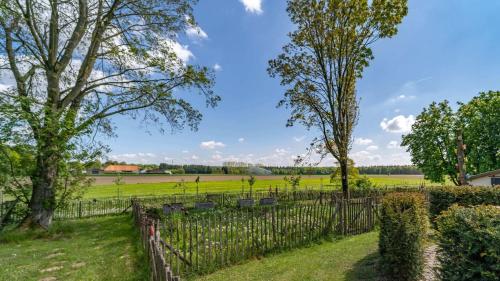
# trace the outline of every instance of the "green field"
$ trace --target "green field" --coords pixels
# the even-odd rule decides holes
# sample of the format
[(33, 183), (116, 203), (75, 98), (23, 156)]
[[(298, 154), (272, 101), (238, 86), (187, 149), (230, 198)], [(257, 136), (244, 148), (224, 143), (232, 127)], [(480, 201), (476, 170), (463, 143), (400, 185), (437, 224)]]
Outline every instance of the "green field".
[(352, 281), (365, 280), (363, 281), (379, 280), (376, 269), (378, 232), (372, 232), (347, 238), (332, 242), (327, 242), (310, 247), (266, 257), (260, 260), (256, 260), (221, 270), (209, 275), (200, 277), (194, 280), (201, 281), (238, 280), (256, 280), (291, 281), (295, 280), (326, 281), (339, 281), (343, 280)]
[(37, 280), (104, 280), (108, 281), (127, 280), (148, 280), (149, 271), (141, 252), (138, 234), (135, 230), (130, 216), (113, 216), (102, 218), (84, 219), (76, 221), (55, 222), (49, 231), (40, 230), (34, 231), (30, 230), (24, 231), (19, 229), (0, 233), (0, 280), (18, 281)]
[[(84, 198), (90, 199), (91, 198), (113, 197), (120, 196), (153, 196), (171, 194), (183, 194), (184, 188), (180, 187), (178, 183), (172, 182), (140, 183), (128, 184), (125, 177), (124, 184), (118, 185), (114, 184), (90, 186), (84, 194)], [(424, 178), (413, 176), (378, 176), (368, 176), (376, 186), (394, 186), (417, 185), (424, 183), (428, 185), (431, 183), (422, 179)], [(199, 193), (226, 192), (241, 192), (242, 188), (242, 182), (238, 180), (224, 180), (220, 181), (199, 182)], [(329, 176), (317, 177), (307, 178), (302, 179), (300, 185), (299, 189), (313, 188), (318, 189), (322, 184), (325, 189), (339, 189), (339, 185), (330, 185)], [(270, 188), (291, 188), (280, 176), (280, 179), (257, 179), (253, 190), (267, 190)], [(192, 182), (184, 182), (185, 187), (185, 192), (192, 194), (196, 193), (196, 183)], [(249, 191), (248, 183), (244, 181), (244, 190)]]

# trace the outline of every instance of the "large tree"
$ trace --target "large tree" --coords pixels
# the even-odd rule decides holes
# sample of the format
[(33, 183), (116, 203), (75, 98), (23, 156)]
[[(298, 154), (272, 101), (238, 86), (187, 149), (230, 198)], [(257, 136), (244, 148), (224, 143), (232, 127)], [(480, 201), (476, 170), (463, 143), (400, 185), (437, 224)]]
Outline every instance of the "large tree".
[(46, 227), (50, 225), (60, 189), (68, 189), (68, 181), (63, 178), (76, 174), (78, 169), (69, 164), (97, 156), (100, 148), (89, 151), (95, 133), (113, 134), (110, 117), (121, 114), (150, 123), (157, 123), (161, 129), (168, 125), (175, 129), (179, 129), (186, 125), (195, 130), (203, 115), (182, 96), (193, 89), (203, 95), (208, 106), (215, 106), (220, 98), (212, 92), (213, 82), (212, 72), (208, 68), (188, 65), (185, 57), (181, 56), (183, 47), (177, 40), (186, 28), (195, 27), (192, 11), (193, 0), (0, 0), (0, 68), (3, 79), (12, 81), (12, 87), (0, 87), (1, 145), (10, 149), (21, 143), (32, 148), (33, 156), (32, 166), (29, 170), (30, 185), (29, 200), (29, 215), (26, 222)]
[(458, 161), (456, 154), (456, 129), (457, 119), (447, 100), (439, 103), (433, 102), (416, 117), (416, 121), (412, 126), (412, 132), (403, 136), (402, 146), (406, 146), (412, 157), (412, 163), (422, 170), (426, 178), (432, 181), (444, 183), (447, 176), (454, 184), (459, 185), (457, 165)]
[(330, 154), (339, 162), (342, 178), (343, 195), (348, 196), (348, 154), (352, 144), (352, 131), (357, 122), (359, 113), (358, 100), (356, 96), (356, 80), (362, 77), (363, 70), (373, 58), (371, 47), (374, 42), (381, 38), (392, 37), (397, 33), (397, 26), (407, 13), (407, 0), (289, 0), (287, 11), (296, 30), (288, 34), (291, 42), (284, 46), (283, 51), (276, 59), (270, 61), (268, 72), (272, 77), (281, 76), (281, 84), (288, 87), (280, 104), (292, 109), (287, 125), (291, 126), (298, 121), (309, 129), (313, 128), (318, 130), (320, 134), (311, 145), (311, 149), (320, 153), (323, 157)]
[(459, 122), (463, 128), (463, 138), (466, 145), (465, 152), (467, 158), (466, 165), (468, 173), (472, 174), (476, 174), (500, 168), (500, 91), (489, 91), (480, 93), (467, 103), (461, 104), (457, 113)]
[[(500, 92), (496, 91), (482, 92), (467, 103), (460, 103), (457, 112), (451, 108), (447, 100), (439, 103), (433, 102), (418, 115), (410, 133), (403, 137), (402, 145), (406, 146), (412, 157), (412, 161), (424, 174), (426, 178), (436, 182), (444, 183), (447, 178), (457, 185), (463, 184), (460, 179), (460, 151), (464, 148), (465, 162), (465, 171), (469, 174), (476, 174), (500, 168), (500, 111)], [(457, 141), (461, 137), (465, 147), (460, 147)]]

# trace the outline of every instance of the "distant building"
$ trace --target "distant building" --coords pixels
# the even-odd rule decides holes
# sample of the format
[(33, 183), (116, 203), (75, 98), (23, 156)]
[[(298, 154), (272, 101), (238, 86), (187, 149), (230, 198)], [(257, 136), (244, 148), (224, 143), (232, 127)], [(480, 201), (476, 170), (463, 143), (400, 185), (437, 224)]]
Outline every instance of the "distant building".
[(104, 168), (103, 172), (106, 173), (139, 173), (140, 169), (139, 166), (135, 165), (108, 165), (108, 166)]
[(495, 170), (468, 177), (467, 181), (469, 185), (476, 186), (489, 186), (500, 185), (500, 169), (496, 169), (498, 170)]
[(85, 169), (84, 173), (90, 175), (99, 175), (101, 172), (102, 171), (98, 168), (90, 168), (86, 170)]

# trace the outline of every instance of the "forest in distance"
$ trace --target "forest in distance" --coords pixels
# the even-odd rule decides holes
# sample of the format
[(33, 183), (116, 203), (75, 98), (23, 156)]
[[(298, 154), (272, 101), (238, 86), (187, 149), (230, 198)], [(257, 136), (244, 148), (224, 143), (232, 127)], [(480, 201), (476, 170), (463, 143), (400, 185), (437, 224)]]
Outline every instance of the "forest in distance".
[[(168, 170), (173, 174), (226, 174), (241, 175), (248, 174), (248, 167), (213, 166), (205, 165), (195, 165), (193, 164), (181, 165), (161, 163), (159, 165), (155, 164), (133, 164), (140, 167), (141, 170), (150, 171), (155, 171), (161, 173)], [(302, 175), (331, 175), (338, 167), (303, 166), (302, 167), (286, 166), (258, 166), (258, 167), (266, 170), (275, 175), (291, 175), (295, 174)], [(359, 174), (374, 175), (422, 175), (422, 172), (414, 166), (410, 165), (378, 165), (376, 166), (361, 166), (357, 167)], [(103, 168), (109, 165), (123, 165), (131, 163), (112, 161), (108, 161), (102, 164), (98, 163), (95, 168)]]

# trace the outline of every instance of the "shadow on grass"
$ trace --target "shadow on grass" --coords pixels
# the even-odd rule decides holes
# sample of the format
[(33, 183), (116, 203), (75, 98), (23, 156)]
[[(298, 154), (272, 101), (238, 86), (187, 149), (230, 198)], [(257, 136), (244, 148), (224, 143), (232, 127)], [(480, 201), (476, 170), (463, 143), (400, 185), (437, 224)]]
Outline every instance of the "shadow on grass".
[(377, 252), (366, 256), (362, 259), (355, 263), (352, 269), (347, 272), (345, 277), (347, 281), (378, 281), (382, 279), (378, 270), (378, 261), (379, 255)]

